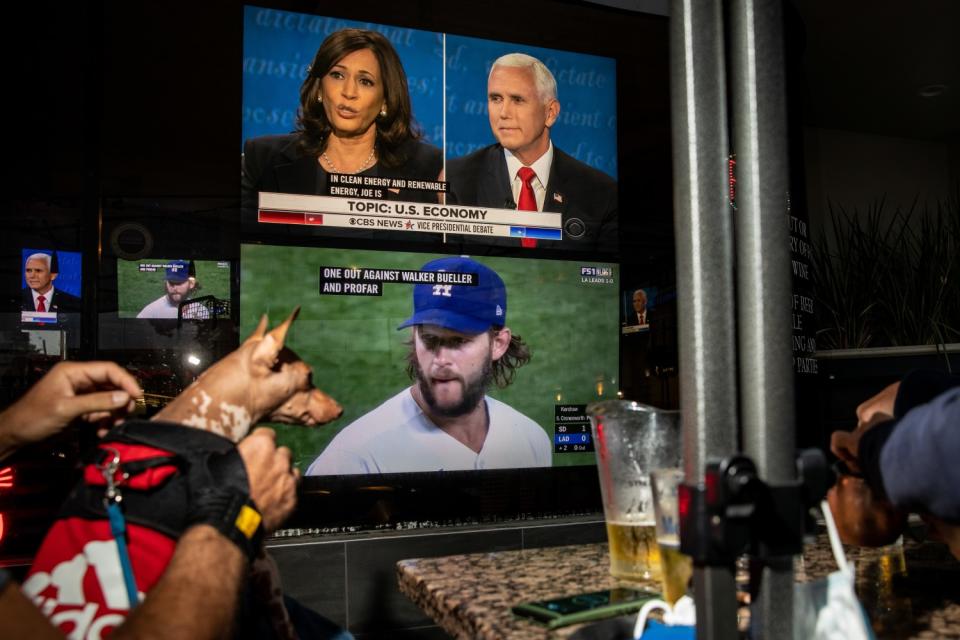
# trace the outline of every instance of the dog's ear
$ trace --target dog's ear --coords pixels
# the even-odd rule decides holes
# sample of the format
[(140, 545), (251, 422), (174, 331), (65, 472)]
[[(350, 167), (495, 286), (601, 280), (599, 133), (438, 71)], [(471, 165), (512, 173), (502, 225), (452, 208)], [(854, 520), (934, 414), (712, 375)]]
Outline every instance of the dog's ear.
[(270, 335), (276, 340), (279, 346), (278, 349), (282, 349), (288, 331), (293, 322), (296, 320), (300, 311), (300, 306), (297, 306), (285, 321), (270, 331)]
[[(285, 321), (273, 329), (263, 337), (255, 347), (252, 358), (254, 363), (264, 366), (269, 369), (275, 365), (279, 354), (283, 347), (286, 336), (291, 324), (295, 320), (299, 313), (300, 307), (298, 306)], [(257, 331), (254, 335), (262, 333), (259, 326)], [(261, 322), (265, 329), (265, 321)]]
[(261, 340), (265, 334), (268, 322), (268, 318), (266, 314), (263, 314), (255, 330), (244, 342), (245, 343), (255, 340)]

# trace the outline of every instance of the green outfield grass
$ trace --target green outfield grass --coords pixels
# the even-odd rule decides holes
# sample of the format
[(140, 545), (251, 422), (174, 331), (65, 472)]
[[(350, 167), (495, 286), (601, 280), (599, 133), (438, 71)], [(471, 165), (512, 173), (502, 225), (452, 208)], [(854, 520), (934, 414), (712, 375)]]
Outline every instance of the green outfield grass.
[[(269, 314), (271, 326), (284, 319), (298, 303), (303, 308), (288, 337), (288, 344), (314, 368), (314, 383), (337, 399), (344, 406), (344, 415), (336, 423), (313, 430), (278, 425), (279, 439), (294, 451), (295, 463), (304, 470), (340, 429), (410, 384), (403, 368), (410, 330), (395, 330), (412, 312), (412, 285), (385, 283), (382, 297), (319, 295), (319, 270), (321, 266), (391, 269), (417, 269), (437, 255), (388, 253), (370, 251), (243, 245), (241, 256), (241, 337), (251, 333), (262, 313)], [(498, 258), (482, 258), (506, 283), (508, 294), (507, 325), (531, 347), (532, 361), (518, 371), (513, 384), (505, 390), (492, 389), (490, 394), (530, 416), (553, 438), (554, 406), (557, 402), (577, 404), (615, 398), (618, 385), (618, 269), (614, 266), (613, 284), (581, 284), (580, 266), (595, 263)], [(594, 452), (554, 454), (554, 465), (594, 464)]]
[[(139, 271), (140, 264), (165, 265), (170, 260), (160, 259), (144, 259), (135, 261), (118, 260), (117, 270), (118, 284), (118, 317), (123, 318), (135, 318), (143, 307), (165, 294), (165, 270), (161, 268), (153, 272)], [(220, 299), (230, 300), (230, 262), (199, 260), (195, 262), (197, 281), (200, 287), (194, 290), (193, 297), (212, 295)]]

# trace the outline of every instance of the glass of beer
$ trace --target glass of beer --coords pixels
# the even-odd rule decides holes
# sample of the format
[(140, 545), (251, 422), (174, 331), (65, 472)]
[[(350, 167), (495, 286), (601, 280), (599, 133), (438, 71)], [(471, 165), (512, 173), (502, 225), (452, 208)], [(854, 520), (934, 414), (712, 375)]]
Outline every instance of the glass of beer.
[(638, 581), (657, 581), (660, 577), (660, 551), (657, 544), (655, 518), (650, 483), (650, 471), (664, 467), (677, 467), (680, 463), (681, 444), (679, 412), (662, 410), (628, 401), (606, 401), (589, 407), (608, 536), (611, 574), (617, 578)]
[(661, 580), (664, 600), (672, 605), (685, 594), (692, 574), (692, 559), (680, 552), (678, 501), (678, 488), (683, 480), (683, 471), (677, 467), (652, 471), (651, 478), (655, 514), (657, 540), (662, 568)]

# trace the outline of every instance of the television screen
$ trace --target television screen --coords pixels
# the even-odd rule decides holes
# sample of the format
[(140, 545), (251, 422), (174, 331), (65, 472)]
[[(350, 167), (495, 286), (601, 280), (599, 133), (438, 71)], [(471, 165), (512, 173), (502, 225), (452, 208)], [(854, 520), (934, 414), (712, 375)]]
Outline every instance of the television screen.
[(202, 260), (152, 259), (138, 260), (117, 260), (117, 277), (118, 317), (156, 320), (171, 319), (206, 320), (230, 316), (231, 267), (229, 261)]
[(651, 318), (655, 311), (657, 296), (657, 288), (649, 287), (627, 289), (623, 292), (621, 302), (621, 330), (624, 335), (649, 331)]
[(310, 475), (340, 475), (586, 465), (595, 463), (586, 404), (617, 397), (619, 357), (619, 269), (616, 264), (584, 261), (455, 256), (440, 254), (245, 244), (241, 248), (240, 308), (241, 336), (250, 335), (263, 313), (276, 323), (300, 305), (301, 311), (287, 338), (287, 344), (312, 366), (314, 383), (341, 402), (345, 413), (336, 423), (315, 429), (280, 427), (280, 440), (292, 448), (296, 466)]
[(243, 77), (243, 205), (245, 222), (254, 221), (261, 233), (297, 228), (305, 234), (372, 239), (406, 240), (611, 253), (617, 252), (617, 161), (616, 62), (612, 58), (450, 34), (245, 6)]
[(72, 251), (60, 251), (51, 249), (21, 248), (21, 322), (33, 324), (61, 324), (66, 318), (66, 314), (79, 314), (81, 310), (81, 275), (82, 253)]

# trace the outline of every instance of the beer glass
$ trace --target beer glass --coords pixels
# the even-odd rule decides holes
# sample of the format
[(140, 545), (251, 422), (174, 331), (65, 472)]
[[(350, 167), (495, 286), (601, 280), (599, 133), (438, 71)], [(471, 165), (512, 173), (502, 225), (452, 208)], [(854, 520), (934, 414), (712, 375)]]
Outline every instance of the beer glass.
[(651, 478), (656, 524), (657, 542), (660, 554), (662, 570), (661, 582), (663, 587), (663, 597), (671, 606), (686, 593), (688, 584), (692, 574), (692, 559), (680, 551), (678, 499), (678, 487), (683, 482), (684, 474), (680, 468), (668, 468), (652, 471)]
[(659, 468), (680, 466), (681, 445), (679, 412), (662, 410), (633, 402), (616, 400), (592, 404), (588, 409), (591, 420), (608, 536), (611, 574), (615, 577), (630, 580), (656, 580), (660, 578), (660, 553), (656, 540), (655, 519), (650, 484), (650, 473)]

